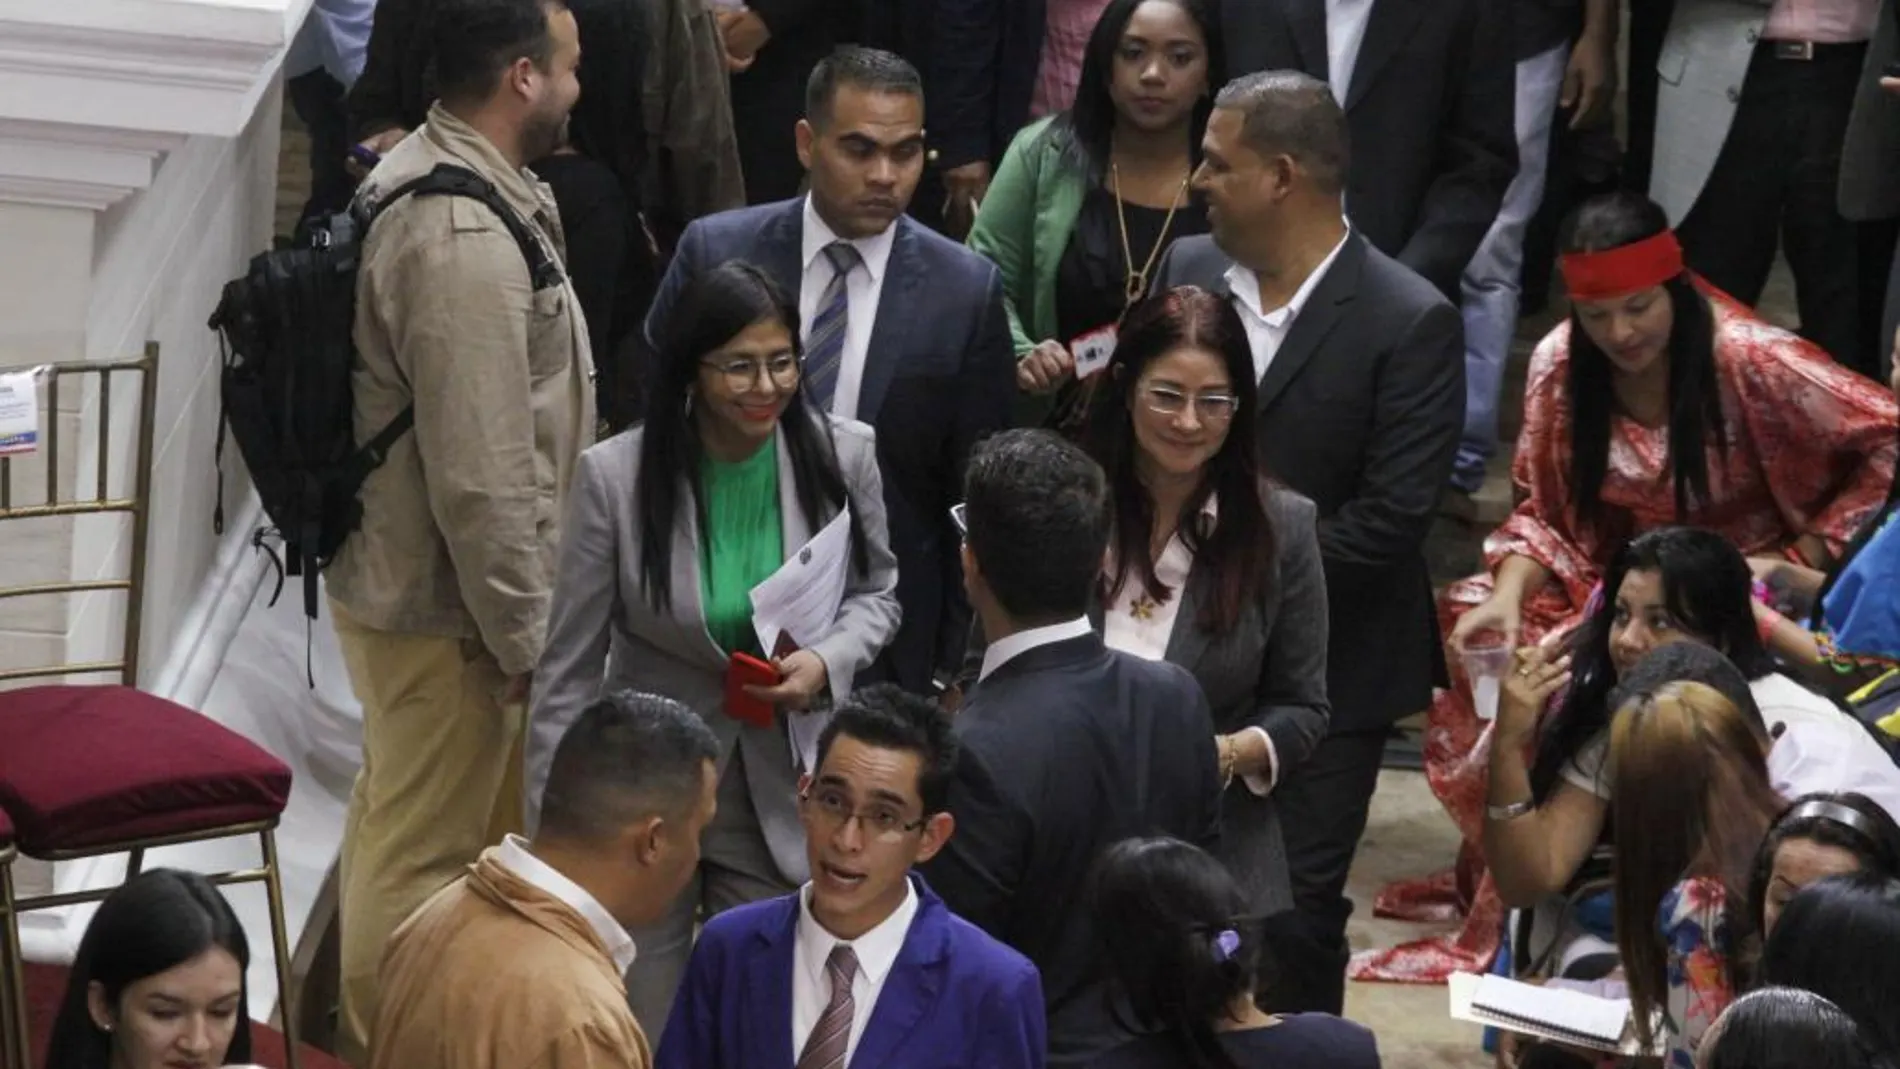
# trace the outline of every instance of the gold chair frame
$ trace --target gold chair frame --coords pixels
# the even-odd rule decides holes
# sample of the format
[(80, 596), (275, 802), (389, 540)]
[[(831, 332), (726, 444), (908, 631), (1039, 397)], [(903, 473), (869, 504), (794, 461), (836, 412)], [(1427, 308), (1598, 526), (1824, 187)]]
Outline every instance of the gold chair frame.
[[(52, 364), (47, 394), (48, 419), (45, 429), (46, 499), (42, 504), (17, 506), (13, 502), (14, 475), (10, 458), (0, 456), (0, 521), (95, 514), (126, 514), (131, 517), (132, 541), (128, 574), (124, 579), (70, 580), (0, 588), (0, 600), (95, 591), (124, 591), (127, 601), (121, 653), (118, 659), (0, 670), (0, 682), (74, 675), (116, 674), (125, 685), (136, 686), (147, 552), (159, 346), (148, 342), (140, 359), (111, 362)], [(6, 974), (0, 986), (15, 1052), (6, 1064), (25, 1067), (30, 1054), (23, 957), (20, 951), (18, 923), (22, 913), (104, 900), (114, 888), (16, 898), (10, 863), (15, 853), (50, 863), (121, 853), (129, 854), (126, 880), (141, 872), (146, 850), (175, 844), (254, 835), (260, 839), (261, 866), (206, 875), (216, 885), (261, 882), (267, 891), (279, 992), (278, 1013), (288, 1069), (300, 1069), (290, 955), (275, 834), (276, 819), (176, 835), (129, 839), (76, 850), (32, 852), (10, 848), (0, 851), (0, 923), (4, 928), (0, 966)], [(58, 417), (61, 380), (80, 375), (97, 376), (99, 407), (97, 479), (93, 497), (61, 496), (59, 482), (60, 421)], [(110, 497), (112, 379), (115, 374), (140, 374), (140, 397), (133, 493), (127, 497)]]

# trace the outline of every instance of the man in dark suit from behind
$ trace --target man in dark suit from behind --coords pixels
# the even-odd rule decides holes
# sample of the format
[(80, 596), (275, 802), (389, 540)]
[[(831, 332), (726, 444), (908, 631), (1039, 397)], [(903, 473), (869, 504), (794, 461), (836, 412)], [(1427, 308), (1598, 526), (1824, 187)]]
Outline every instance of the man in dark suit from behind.
[(1259, 379), (1259, 435), (1266, 471), (1316, 503), (1330, 614), (1328, 690), (1333, 712), (1328, 734), (1303, 765), (1283, 770), (1274, 794), (1281, 816), (1296, 909), (1269, 921), (1278, 980), (1261, 1000), (1269, 1011), (1342, 1011), (1348, 950), (1344, 932), (1352, 907), (1343, 894), (1393, 721), (1424, 709), (1445, 677), (1444, 655), (1422, 546), (1461, 437), (1465, 399), (1463, 333), (1459, 311), (1418, 274), (1376, 250), (1343, 216), (1342, 197), (1350, 175), (1345, 117), (1325, 83), (1292, 70), (1246, 75), (1220, 92), (1205, 135), (1197, 189), (1207, 199), (1213, 234), (1176, 241), (1158, 270), (1159, 286), (1195, 285), (1229, 295), (1246, 329)]
[(959, 496), (964, 461), (977, 438), (1008, 425), (1015, 387), (1015, 364), (998, 270), (990, 261), (904, 216), (924, 166), (924, 104), (921, 76), (911, 64), (888, 52), (849, 46), (837, 50), (814, 67), (805, 95), (806, 116), (791, 131), (811, 185), (807, 196), (704, 217), (686, 229), (649, 313), (645, 333), (652, 351), (664, 343), (680, 292), (695, 274), (728, 260), (741, 259), (765, 271), (798, 305), (805, 370), (800, 389), (818, 409), (873, 425), (899, 578), (897, 592), (904, 616), (897, 637), (877, 664), (878, 676), (924, 694), (959, 668), (970, 622), (956, 562), (959, 540), (947, 513)]
[(1185, 669), (1108, 650), (1086, 616), (1107, 546), (1109, 515), (1105, 475), (1079, 448), (1044, 430), (1007, 431), (977, 445), (965, 479), (963, 567), (967, 592), (988, 638), (981, 674), (955, 720), (962, 751), (948, 802), (958, 833), (923, 870), (950, 909), (1026, 955), (1041, 970), (1048, 1011), (1050, 1066), (1081, 1065), (1127, 1038), (1106, 1007), (1096, 929), (1078, 903), (1090, 870), (1106, 845), (1129, 836), (1170, 835), (1209, 847), (1218, 836), (1220, 783), (1210, 708), (1195, 679)]
[(1357, 163), (1345, 200), (1354, 226), (1376, 247), (1424, 276), (1452, 301), (1461, 299), (1461, 276), (1489, 230), (1518, 165), (1514, 109), (1513, 0), (1219, 0), (1229, 76), (1272, 70), (1299, 70), (1327, 83), (1347, 116)]

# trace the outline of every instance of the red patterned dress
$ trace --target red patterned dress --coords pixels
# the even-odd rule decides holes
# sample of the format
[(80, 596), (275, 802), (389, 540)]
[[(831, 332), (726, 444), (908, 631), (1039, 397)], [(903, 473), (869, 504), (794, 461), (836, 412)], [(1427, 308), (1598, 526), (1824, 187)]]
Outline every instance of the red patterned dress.
[[(1710, 501), (1696, 504), (1687, 522), (1725, 534), (1746, 554), (1775, 554), (1807, 532), (1820, 536), (1836, 554), (1886, 498), (1896, 461), (1896, 405), (1891, 392), (1843, 368), (1806, 340), (1764, 322), (1735, 301), (1712, 295), (1717, 374), (1727, 452), (1709, 451)], [(1459, 616), (1491, 596), (1495, 569), (1509, 555), (1528, 556), (1549, 570), (1551, 580), (1522, 606), (1521, 645), (1574, 628), (1613, 551), (1631, 536), (1676, 522), (1666, 430), (1614, 416), (1608, 463), (1600, 494), (1606, 518), (1603, 531), (1579, 529), (1570, 504), (1569, 325), (1564, 322), (1543, 339), (1532, 358), (1526, 389), (1524, 421), (1512, 467), (1520, 504), (1484, 544), (1487, 573), (1456, 582), (1439, 599), (1440, 625), (1448, 635)], [(1377, 903), (1381, 914), (1422, 919), (1455, 915), (1458, 900), (1470, 898), (1462, 932), (1356, 956), (1353, 979), (1437, 983), (1456, 970), (1480, 970), (1489, 965), (1498, 945), (1503, 910), (1479, 853), (1492, 725), (1476, 718), (1469, 683), (1452, 657), (1453, 688), (1439, 693), (1430, 712), (1424, 757), (1430, 784), (1465, 836), (1459, 871), (1388, 888)]]

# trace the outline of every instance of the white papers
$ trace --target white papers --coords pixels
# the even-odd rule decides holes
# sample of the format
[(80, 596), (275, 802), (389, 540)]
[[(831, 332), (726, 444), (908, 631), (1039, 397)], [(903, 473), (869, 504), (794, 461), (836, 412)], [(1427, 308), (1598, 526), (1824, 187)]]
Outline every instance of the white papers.
[[(806, 544), (788, 558), (782, 567), (750, 591), (754, 625), (761, 649), (771, 656), (780, 646), (781, 635), (803, 649), (825, 637), (835, 621), (845, 593), (850, 566), (851, 514), (848, 505)], [(818, 738), (829, 718), (823, 715), (793, 712), (786, 718), (793, 755), (807, 771), (815, 767)]]
[(30, 453), (37, 449), (39, 433), (39, 379), (46, 369), (37, 368), (0, 374), (0, 456)]
[(1070, 346), (1075, 362), (1075, 376), (1077, 380), (1085, 379), (1107, 367), (1115, 351), (1117, 340), (1117, 330), (1112, 324), (1081, 335), (1072, 341)]
[[(1573, 990), (1538, 986), (1495, 975), (1479, 975), (1460, 972), (1448, 978), (1451, 1017), (1483, 1024), (1525, 1035), (1598, 1050), (1633, 1055), (1642, 1054), (1630, 1026), (1631, 1005), (1627, 998), (1608, 998)], [(1663, 1032), (1658, 1021), (1658, 1038)]]

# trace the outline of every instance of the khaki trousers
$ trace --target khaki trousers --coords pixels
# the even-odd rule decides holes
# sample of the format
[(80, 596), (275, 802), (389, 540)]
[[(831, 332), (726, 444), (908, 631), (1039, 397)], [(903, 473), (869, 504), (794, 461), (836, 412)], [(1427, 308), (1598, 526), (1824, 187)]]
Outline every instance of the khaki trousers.
[(350, 798), (339, 865), (340, 1005), (337, 1052), (352, 1065), (367, 1066), (370, 1031), (377, 1014), (379, 968), (385, 947), (396, 928), (433, 893), (461, 876), (484, 848), (519, 830), (522, 812), (522, 741), (525, 707), (501, 702), (507, 679), (479, 641), (379, 631), (359, 625), (331, 600), (330, 607), (352, 687), (363, 708), (363, 760)]

